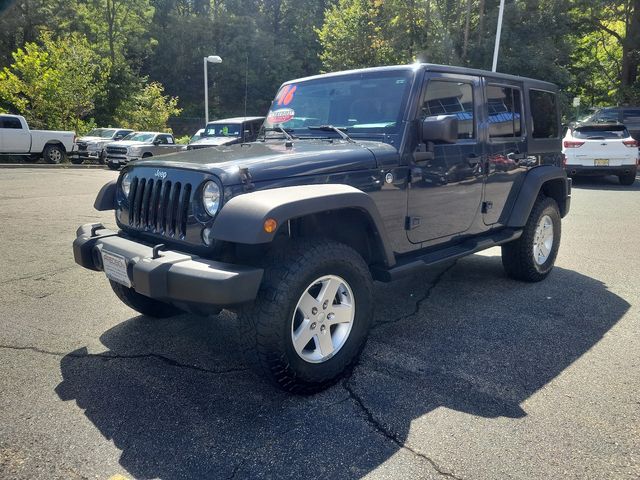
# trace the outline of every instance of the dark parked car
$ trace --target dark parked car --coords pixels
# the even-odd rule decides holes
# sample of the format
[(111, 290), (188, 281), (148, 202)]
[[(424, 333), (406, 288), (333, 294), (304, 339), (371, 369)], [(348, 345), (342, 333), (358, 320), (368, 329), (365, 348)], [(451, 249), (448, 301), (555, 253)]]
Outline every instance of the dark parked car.
[(640, 107), (603, 107), (598, 110), (587, 118), (583, 123), (617, 123), (624, 124), (633, 138), (640, 141)]
[(207, 124), (200, 137), (194, 141), (190, 141), (187, 147), (188, 150), (235, 144), (254, 141), (257, 137), (265, 117), (238, 117), (236, 118), (220, 119)]
[(219, 149), (204, 149), (134, 162), (125, 166), (118, 179), (103, 186), (94, 204), (98, 210), (114, 210), (118, 232), (93, 223), (79, 227), (73, 248), (76, 262), (91, 270), (104, 271), (118, 297), (136, 311), (158, 318), (184, 311), (211, 313), (227, 307), (238, 312), (241, 343), (249, 362), (281, 388), (296, 393), (315, 392), (332, 384), (355, 362), (366, 341), (372, 318), (374, 280), (386, 282), (501, 244), (503, 264), (509, 277), (533, 283), (544, 279), (553, 268), (560, 243), (561, 219), (569, 212), (571, 183), (561, 166), (561, 139), (556, 85), (540, 81), (464, 68), (422, 64), (340, 72), (287, 82), (279, 90), (269, 111), (260, 140)]

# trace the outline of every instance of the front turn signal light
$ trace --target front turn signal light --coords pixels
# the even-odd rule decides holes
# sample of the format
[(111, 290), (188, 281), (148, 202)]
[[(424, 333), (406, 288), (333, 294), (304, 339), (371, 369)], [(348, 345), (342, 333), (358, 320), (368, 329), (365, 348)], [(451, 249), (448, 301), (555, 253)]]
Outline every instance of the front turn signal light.
[(274, 219), (270, 218), (266, 220), (265, 221), (263, 227), (265, 232), (268, 233), (272, 233), (276, 231), (277, 227), (277, 221)]

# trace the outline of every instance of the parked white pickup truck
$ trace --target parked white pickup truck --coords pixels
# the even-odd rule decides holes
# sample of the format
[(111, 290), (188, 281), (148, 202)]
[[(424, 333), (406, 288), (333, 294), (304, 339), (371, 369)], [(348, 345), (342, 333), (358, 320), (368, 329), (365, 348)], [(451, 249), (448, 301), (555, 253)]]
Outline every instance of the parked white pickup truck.
[(75, 139), (75, 133), (70, 131), (56, 131), (30, 130), (24, 117), (16, 115), (0, 114), (0, 155), (27, 156), (31, 161), (42, 157), (48, 163), (56, 164), (63, 161), (68, 152), (72, 151)]

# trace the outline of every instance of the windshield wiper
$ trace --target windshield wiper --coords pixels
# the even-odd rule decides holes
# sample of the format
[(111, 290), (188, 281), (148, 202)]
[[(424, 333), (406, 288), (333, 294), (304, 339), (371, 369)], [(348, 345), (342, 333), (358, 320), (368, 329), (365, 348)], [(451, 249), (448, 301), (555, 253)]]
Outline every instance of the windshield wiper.
[(290, 129), (286, 129), (280, 126), (275, 126), (273, 127), (265, 127), (264, 130), (264, 137), (266, 140), (266, 133), (269, 132), (278, 132), (283, 134), (287, 140), (292, 141), (294, 140), (294, 137), (288, 133), (294, 131)]
[(316, 126), (310, 126), (306, 127), (310, 130), (333, 131), (340, 135), (342, 139), (346, 140), (351, 143), (357, 143), (353, 139), (344, 132), (343, 129), (336, 127), (332, 125), (320, 125)]

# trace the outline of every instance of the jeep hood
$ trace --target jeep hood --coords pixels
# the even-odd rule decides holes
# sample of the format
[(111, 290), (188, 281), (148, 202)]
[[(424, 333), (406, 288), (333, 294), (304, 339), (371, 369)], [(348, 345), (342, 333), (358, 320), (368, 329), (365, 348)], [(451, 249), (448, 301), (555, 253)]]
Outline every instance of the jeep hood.
[(320, 175), (376, 168), (376, 153), (388, 154), (396, 150), (386, 143), (365, 141), (354, 143), (344, 141), (298, 140), (288, 147), (284, 141), (268, 141), (192, 150), (165, 155), (161, 157), (135, 161), (131, 163), (129, 168), (137, 166), (164, 168), (180, 168), (204, 171), (217, 175), (224, 185), (236, 185), (241, 183), (239, 168), (248, 168), (253, 182), (265, 181), (299, 176)]

